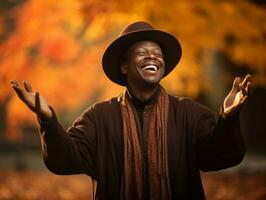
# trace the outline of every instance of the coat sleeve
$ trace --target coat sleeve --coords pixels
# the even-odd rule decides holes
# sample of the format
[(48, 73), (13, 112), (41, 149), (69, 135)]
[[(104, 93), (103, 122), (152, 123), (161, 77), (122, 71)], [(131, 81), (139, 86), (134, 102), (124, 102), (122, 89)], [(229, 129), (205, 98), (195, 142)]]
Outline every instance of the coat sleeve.
[(42, 155), (45, 163), (48, 169), (54, 173), (59, 174), (77, 174), (84, 173), (89, 175), (95, 177), (96, 172), (95, 171), (96, 160), (95, 156), (96, 148), (96, 134), (93, 109), (89, 109), (82, 114), (74, 123), (68, 130), (64, 130), (64, 129), (57, 120), (55, 112), (53, 110), (53, 118), (48, 121), (43, 121), (39, 119), (40, 127), (40, 132), (42, 151)]
[(203, 107), (199, 113), (201, 113), (197, 124), (195, 129), (196, 135), (196, 141), (197, 155), (198, 167), (203, 171), (209, 171), (222, 169), (237, 165), (242, 161), (245, 153), (245, 150), (242, 136), (240, 128), (239, 113), (236, 114), (225, 119), (220, 116), (217, 121), (212, 113), (207, 109)]

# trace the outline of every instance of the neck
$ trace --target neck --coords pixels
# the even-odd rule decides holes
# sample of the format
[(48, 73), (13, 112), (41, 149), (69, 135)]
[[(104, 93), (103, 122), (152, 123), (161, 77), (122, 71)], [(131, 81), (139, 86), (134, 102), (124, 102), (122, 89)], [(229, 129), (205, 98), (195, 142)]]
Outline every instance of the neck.
[(136, 87), (132, 87), (129, 85), (128, 84), (127, 88), (129, 91), (131, 95), (132, 95), (139, 100), (143, 102), (148, 100), (154, 95), (157, 90), (159, 86), (159, 84), (154, 84), (156, 85), (150, 85), (143, 87), (140, 88)]

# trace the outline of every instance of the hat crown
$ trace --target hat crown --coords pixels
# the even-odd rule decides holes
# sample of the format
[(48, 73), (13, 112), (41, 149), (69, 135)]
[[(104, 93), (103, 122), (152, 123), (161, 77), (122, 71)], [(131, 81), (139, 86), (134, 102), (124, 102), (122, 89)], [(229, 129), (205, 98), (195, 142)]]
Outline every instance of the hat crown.
[(143, 21), (140, 21), (133, 23), (126, 27), (119, 35), (119, 37), (120, 37), (127, 34), (134, 32), (149, 30), (154, 30), (154, 27), (152, 26), (148, 23)]

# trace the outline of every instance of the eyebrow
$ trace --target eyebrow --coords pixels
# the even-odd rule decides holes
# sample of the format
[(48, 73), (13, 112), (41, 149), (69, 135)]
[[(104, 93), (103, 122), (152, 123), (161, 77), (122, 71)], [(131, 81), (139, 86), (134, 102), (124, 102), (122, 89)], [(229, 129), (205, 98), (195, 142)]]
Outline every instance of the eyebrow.
[[(147, 48), (143, 47), (138, 47), (140, 48), (136, 48), (134, 51), (134, 52), (140, 50), (145, 50), (146, 52)], [(160, 47), (156, 47), (150, 50), (154, 51), (157, 50), (161, 52), (162, 52), (162, 49)]]

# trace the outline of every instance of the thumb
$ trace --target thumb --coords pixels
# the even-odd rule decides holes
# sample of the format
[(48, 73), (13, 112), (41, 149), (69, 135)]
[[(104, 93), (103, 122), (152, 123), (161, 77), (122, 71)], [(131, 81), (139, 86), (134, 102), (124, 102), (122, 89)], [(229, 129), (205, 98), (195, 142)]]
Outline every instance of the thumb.
[(40, 114), (41, 108), (40, 101), (40, 97), (39, 92), (36, 92), (35, 99), (35, 107), (37, 114)]

